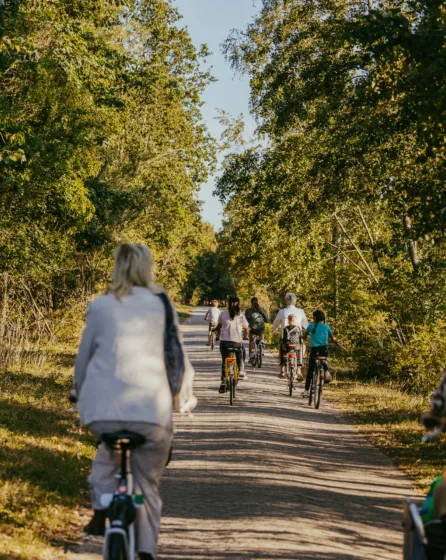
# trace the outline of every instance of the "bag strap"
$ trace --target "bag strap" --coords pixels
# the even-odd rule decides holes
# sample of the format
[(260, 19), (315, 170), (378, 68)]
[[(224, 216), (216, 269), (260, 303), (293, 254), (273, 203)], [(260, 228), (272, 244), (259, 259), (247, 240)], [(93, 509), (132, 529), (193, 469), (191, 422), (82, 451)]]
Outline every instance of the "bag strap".
[(165, 310), (166, 322), (166, 328), (167, 328), (174, 324), (172, 308), (168, 297), (165, 293), (161, 293), (156, 295), (162, 300)]

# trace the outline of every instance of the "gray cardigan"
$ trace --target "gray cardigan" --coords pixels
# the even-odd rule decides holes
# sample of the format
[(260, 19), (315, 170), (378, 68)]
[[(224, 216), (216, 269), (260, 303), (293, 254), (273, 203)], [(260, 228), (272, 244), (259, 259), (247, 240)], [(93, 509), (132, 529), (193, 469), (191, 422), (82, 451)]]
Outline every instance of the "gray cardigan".
[[(170, 426), (172, 419), (172, 397), (165, 368), (164, 351), (165, 310), (161, 299), (149, 290), (142, 287), (134, 287), (132, 293), (119, 301), (111, 294), (101, 296), (89, 304), (85, 326), (75, 364), (75, 384), (79, 397), (79, 407), (81, 422), (86, 425), (96, 421), (136, 421), (152, 423), (164, 426)], [(178, 323), (177, 315), (174, 309), (174, 319)]]

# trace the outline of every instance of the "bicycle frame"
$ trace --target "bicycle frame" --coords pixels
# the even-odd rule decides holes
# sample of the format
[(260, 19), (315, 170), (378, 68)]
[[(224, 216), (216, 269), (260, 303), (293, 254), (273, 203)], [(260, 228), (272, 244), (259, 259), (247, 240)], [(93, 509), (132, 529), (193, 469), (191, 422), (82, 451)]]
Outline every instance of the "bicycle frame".
[(315, 408), (318, 409), (320, 405), (322, 391), (324, 386), (325, 374), (322, 364), (321, 360), (316, 359), (315, 370), (314, 368), (312, 380), (310, 388), (309, 401), (310, 407), (314, 399)]
[[(122, 502), (121, 507), (140, 507), (135, 502), (133, 492), (133, 477), (130, 464), (131, 454), (131, 449), (120, 448), (121, 456), (121, 464), (120, 473), (116, 476), (119, 480), (119, 485), (117, 491), (113, 494), (103, 494), (101, 497), (102, 506), (111, 508), (114, 503)], [(127, 560), (134, 560), (135, 556), (135, 533), (133, 520), (125, 529), (122, 525), (122, 520), (116, 519), (109, 519), (109, 523), (105, 533), (102, 551), (104, 560), (110, 560), (109, 553), (109, 544), (111, 536), (117, 534), (122, 536)]]
[(232, 406), (235, 396), (235, 389), (238, 381), (239, 373), (237, 365), (236, 353), (233, 349), (225, 359), (225, 377), (226, 387), (229, 388), (230, 396), (230, 403)]

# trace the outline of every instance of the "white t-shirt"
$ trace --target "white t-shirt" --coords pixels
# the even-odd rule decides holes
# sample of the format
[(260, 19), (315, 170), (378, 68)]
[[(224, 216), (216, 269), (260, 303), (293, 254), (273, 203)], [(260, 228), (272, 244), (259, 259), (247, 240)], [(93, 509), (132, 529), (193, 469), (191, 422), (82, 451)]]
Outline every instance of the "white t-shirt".
[(296, 325), (302, 329), (306, 329), (309, 323), (305, 314), (304, 310), (293, 305), (290, 305), (285, 308), (280, 310), (277, 315), (273, 323), (272, 327), (274, 332), (280, 326), (282, 330), (288, 325), (288, 315), (292, 314), (296, 315)]
[(223, 311), (220, 315), (218, 322), (221, 323), (222, 326), (220, 334), (220, 341), (225, 341), (243, 343), (243, 329), (248, 329), (249, 325), (243, 312), (240, 312), (240, 314), (235, 316), (232, 321), (230, 316), (229, 311)]
[(216, 307), (210, 307), (206, 314), (208, 322), (217, 323), (219, 319), (220, 314), (220, 310)]

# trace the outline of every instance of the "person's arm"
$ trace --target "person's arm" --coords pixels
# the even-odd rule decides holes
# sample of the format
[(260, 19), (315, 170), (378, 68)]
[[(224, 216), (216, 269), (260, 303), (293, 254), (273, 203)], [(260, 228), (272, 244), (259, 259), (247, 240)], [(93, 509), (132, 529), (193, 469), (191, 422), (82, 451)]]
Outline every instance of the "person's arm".
[(220, 312), (218, 320), (218, 324), (215, 330), (216, 334), (216, 339), (219, 340), (222, 327), (222, 313)]
[(304, 311), (302, 309), (302, 327), (303, 329), (307, 329), (309, 325), (309, 323), (306, 315)]
[(307, 326), (303, 334), (303, 339), (306, 340), (309, 336), (310, 333), (309, 326)]
[(242, 320), (242, 324), (243, 332), (245, 336), (248, 334), (249, 330), (249, 324), (244, 314), (241, 314)]
[(262, 307), (261, 309), (260, 307), (260, 313), (262, 316), (266, 324), (267, 323), (269, 322), (268, 316)]
[(282, 310), (280, 310), (277, 314), (272, 326), (273, 333), (275, 331), (281, 326)]
[(94, 323), (93, 319), (94, 315), (90, 304), (88, 307), (86, 317), (86, 325), (82, 335), (75, 361), (74, 386), (75, 392), (79, 395), (83, 384), (85, 380), (87, 368), (94, 351)]
[(210, 311), (210, 310), (209, 308), (206, 314), (205, 313), (204, 321), (209, 321), (209, 317), (208, 319)]
[(337, 344), (339, 343), (333, 334), (333, 333), (329, 325), (327, 325), (328, 331), (328, 335), (329, 341), (334, 343)]

